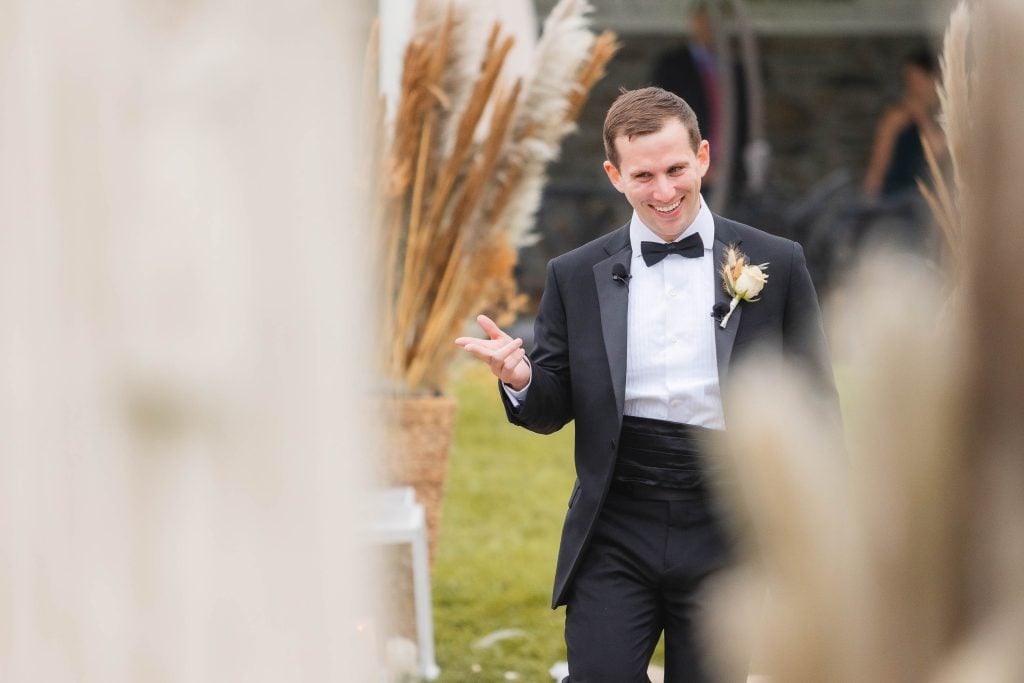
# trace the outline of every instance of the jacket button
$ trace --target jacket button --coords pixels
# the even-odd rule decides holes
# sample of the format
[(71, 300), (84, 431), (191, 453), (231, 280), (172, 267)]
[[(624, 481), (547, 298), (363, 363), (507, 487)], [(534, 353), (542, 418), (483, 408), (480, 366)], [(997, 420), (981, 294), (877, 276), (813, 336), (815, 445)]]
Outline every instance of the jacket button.
[(616, 440), (611, 438), (610, 443), (612, 450), (615, 450), (616, 448)]

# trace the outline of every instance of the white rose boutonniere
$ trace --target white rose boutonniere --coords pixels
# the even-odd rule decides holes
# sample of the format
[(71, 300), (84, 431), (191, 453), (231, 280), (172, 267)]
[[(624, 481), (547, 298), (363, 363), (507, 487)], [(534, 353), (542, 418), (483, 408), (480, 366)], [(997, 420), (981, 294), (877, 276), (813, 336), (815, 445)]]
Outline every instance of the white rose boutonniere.
[(728, 311), (721, 320), (720, 327), (724, 329), (733, 312), (740, 301), (754, 302), (764, 287), (768, 278), (767, 263), (756, 265), (750, 264), (748, 258), (734, 245), (730, 245), (726, 250), (721, 270), (724, 290), (732, 297)]

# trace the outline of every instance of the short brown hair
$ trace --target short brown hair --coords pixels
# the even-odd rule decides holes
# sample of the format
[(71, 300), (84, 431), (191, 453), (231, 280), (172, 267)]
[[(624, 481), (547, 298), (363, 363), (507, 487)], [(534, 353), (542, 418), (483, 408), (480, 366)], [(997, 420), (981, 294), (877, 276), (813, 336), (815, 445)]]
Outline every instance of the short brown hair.
[(608, 110), (603, 129), (605, 151), (608, 160), (618, 169), (620, 159), (615, 143), (616, 138), (623, 135), (628, 138), (656, 133), (663, 127), (667, 119), (676, 118), (684, 124), (689, 134), (689, 139), (694, 152), (698, 151), (702, 139), (696, 115), (691, 107), (681, 98), (673, 93), (657, 87), (648, 87), (635, 90), (622, 89), (619, 95)]

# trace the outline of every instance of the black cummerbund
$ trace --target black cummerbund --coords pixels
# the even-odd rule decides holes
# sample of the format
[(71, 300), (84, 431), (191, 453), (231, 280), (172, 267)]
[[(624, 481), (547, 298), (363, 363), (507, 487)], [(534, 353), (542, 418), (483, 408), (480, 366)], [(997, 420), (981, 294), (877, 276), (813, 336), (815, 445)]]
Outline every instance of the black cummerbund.
[(701, 493), (705, 488), (707, 469), (706, 457), (709, 439), (718, 431), (703, 427), (648, 418), (624, 416), (623, 421), (614, 476), (615, 483)]

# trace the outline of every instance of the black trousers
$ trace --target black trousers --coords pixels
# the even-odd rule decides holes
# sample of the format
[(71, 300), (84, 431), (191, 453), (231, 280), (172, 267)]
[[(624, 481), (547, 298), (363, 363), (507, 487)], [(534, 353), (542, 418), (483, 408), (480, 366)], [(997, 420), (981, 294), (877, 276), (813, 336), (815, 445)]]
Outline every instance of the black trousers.
[(707, 650), (698, 623), (706, 611), (706, 601), (701, 590), (707, 577), (731, 562), (731, 544), (705, 498), (672, 501), (643, 499), (613, 484), (600, 515), (589, 546), (567, 595), (565, 634), (571, 683), (648, 683), (647, 668), (662, 631), (665, 635), (665, 683), (702, 683), (710, 680), (705, 660)]

